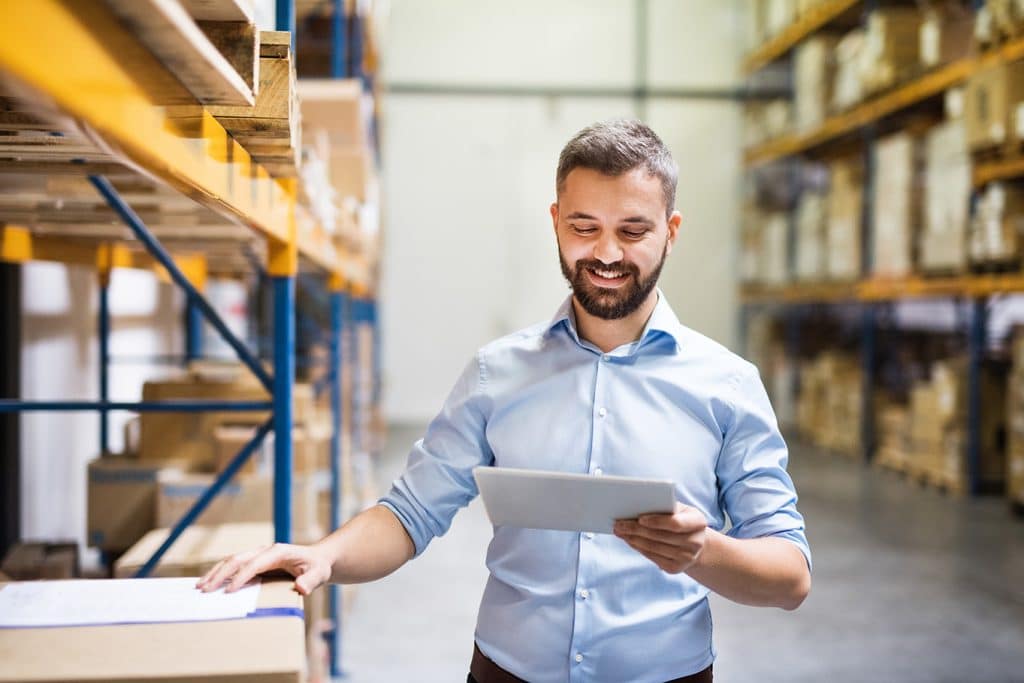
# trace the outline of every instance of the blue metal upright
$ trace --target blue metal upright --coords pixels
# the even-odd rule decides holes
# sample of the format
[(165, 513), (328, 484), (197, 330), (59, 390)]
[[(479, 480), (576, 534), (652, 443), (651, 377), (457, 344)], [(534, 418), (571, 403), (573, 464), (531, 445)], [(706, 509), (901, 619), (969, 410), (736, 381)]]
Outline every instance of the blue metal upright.
[(276, 0), (275, 26), (277, 31), (287, 31), (291, 33), (292, 47), (294, 52), (295, 22), (295, 9), (294, 0)]
[[(330, 296), (331, 324), (329, 369), (330, 385), (330, 396), (333, 431), (331, 441), (331, 465), (332, 493), (330, 515), (331, 533), (342, 525), (342, 502), (341, 493), (343, 489), (341, 462), (341, 438), (343, 427), (342, 398), (341, 390), (342, 376), (342, 336), (345, 326), (344, 322), (346, 294), (333, 282)], [(336, 678), (342, 675), (342, 596), (341, 587), (332, 583), (329, 588), (329, 603), (330, 617), (333, 624), (329, 642), (331, 676)]]
[(291, 542), (293, 441), (292, 436), (295, 363), (294, 353), (295, 347), (295, 280), (293, 276), (272, 276), (272, 283), (274, 296), (273, 327), (274, 343), (273, 424), (275, 434), (274, 447), (274, 507), (275, 541), (282, 543)]
[(971, 495), (977, 495), (980, 491), (981, 433), (981, 393), (984, 352), (986, 345), (988, 316), (985, 299), (972, 299), (970, 303), (970, 312), (968, 346), (968, 401), (966, 457), (967, 465), (968, 490)]
[(332, 35), (331, 64), (331, 74), (333, 78), (344, 78), (348, 75), (347, 60), (347, 32), (348, 28), (345, 7), (345, 0), (333, 0)]
[[(109, 403), (109, 371), (110, 357), (109, 348), (110, 328), (109, 289), (111, 274), (109, 267), (103, 267), (99, 274), (98, 330), (99, 368), (99, 394), (101, 404)], [(99, 410), (100, 432), (100, 455), (105, 455), (110, 452), (108, 410), (102, 406)]]
[[(870, 462), (874, 456), (875, 432), (874, 396), (875, 384), (875, 368), (877, 364), (877, 328), (878, 304), (864, 301), (861, 313), (861, 359), (862, 381), (861, 412), (861, 438), (862, 456), (865, 463)], [(876, 125), (872, 124), (864, 129), (862, 141), (864, 148), (864, 187), (862, 195), (861, 234), (861, 277), (869, 277), (873, 270), (874, 238), (875, 230), (874, 219), (874, 200), (877, 189)]]
[(202, 336), (203, 332), (202, 325), (203, 321), (201, 311), (191, 297), (186, 297), (185, 312), (186, 350), (185, 356), (188, 362), (199, 359), (202, 355)]

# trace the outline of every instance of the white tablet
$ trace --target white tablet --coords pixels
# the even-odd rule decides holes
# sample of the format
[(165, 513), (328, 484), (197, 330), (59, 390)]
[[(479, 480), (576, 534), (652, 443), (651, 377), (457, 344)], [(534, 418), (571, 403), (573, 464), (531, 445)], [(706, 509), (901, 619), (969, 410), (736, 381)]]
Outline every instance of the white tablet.
[(674, 484), (670, 481), (614, 476), (598, 476), (547, 471), (491, 467), (475, 467), (473, 473), (492, 525), (499, 526), (605, 533), (612, 533), (614, 521), (618, 519), (631, 519), (643, 514), (673, 512), (675, 507)]

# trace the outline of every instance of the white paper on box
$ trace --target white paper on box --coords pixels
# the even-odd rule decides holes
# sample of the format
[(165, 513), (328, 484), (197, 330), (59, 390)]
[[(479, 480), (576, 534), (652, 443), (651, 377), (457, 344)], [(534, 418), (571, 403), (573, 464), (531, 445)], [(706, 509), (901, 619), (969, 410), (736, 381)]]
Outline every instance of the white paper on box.
[(195, 588), (197, 578), (159, 578), (145, 579), (38, 581), (8, 584), (0, 592), (0, 628), (16, 628), (208, 621), (244, 618), (255, 610), (259, 593), (259, 583), (246, 587), (234, 593), (203, 593)]

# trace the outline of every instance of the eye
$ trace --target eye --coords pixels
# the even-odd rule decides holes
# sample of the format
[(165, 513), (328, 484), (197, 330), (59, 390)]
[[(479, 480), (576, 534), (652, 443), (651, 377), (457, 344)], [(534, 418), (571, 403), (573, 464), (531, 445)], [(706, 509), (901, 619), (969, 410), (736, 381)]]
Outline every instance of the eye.
[(639, 239), (643, 237), (647, 234), (648, 230), (641, 230), (637, 231), (633, 230), (626, 230), (622, 233), (631, 239)]
[(573, 224), (570, 224), (570, 228), (576, 233), (582, 235), (587, 235), (591, 234), (596, 231), (596, 228), (589, 226), (585, 226)]

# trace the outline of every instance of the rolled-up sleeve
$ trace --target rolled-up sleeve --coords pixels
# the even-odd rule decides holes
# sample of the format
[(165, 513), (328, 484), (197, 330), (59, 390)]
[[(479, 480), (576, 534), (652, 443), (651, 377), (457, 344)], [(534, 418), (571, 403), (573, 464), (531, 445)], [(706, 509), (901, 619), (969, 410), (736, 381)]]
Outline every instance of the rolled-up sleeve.
[(493, 464), (494, 458), (484, 435), (489, 407), (485, 392), (482, 357), (479, 353), (462, 374), (446, 400), (441, 411), (429, 426), (423, 438), (415, 443), (409, 455), (406, 470), (393, 484), (388, 494), (379, 501), (397, 516), (413, 540), (417, 555), (423, 552), (433, 538), (446, 534), (457, 511), (466, 505), (479, 493), (471, 471), (477, 466)]
[(727, 535), (738, 538), (777, 536), (793, 542), (803, 553), (810, 568), (811, 555), (805, 532), (804, 520), (797, 508), (797, 494), (792, 480), (787, 472), (788, 450), (762, 382), (754, 366), (748, 366), (741, 371), (733, 385), (732, 417), (724, 435), (723, 445), (716, 469), (719, 485), (720, 504), (733, 524)]

